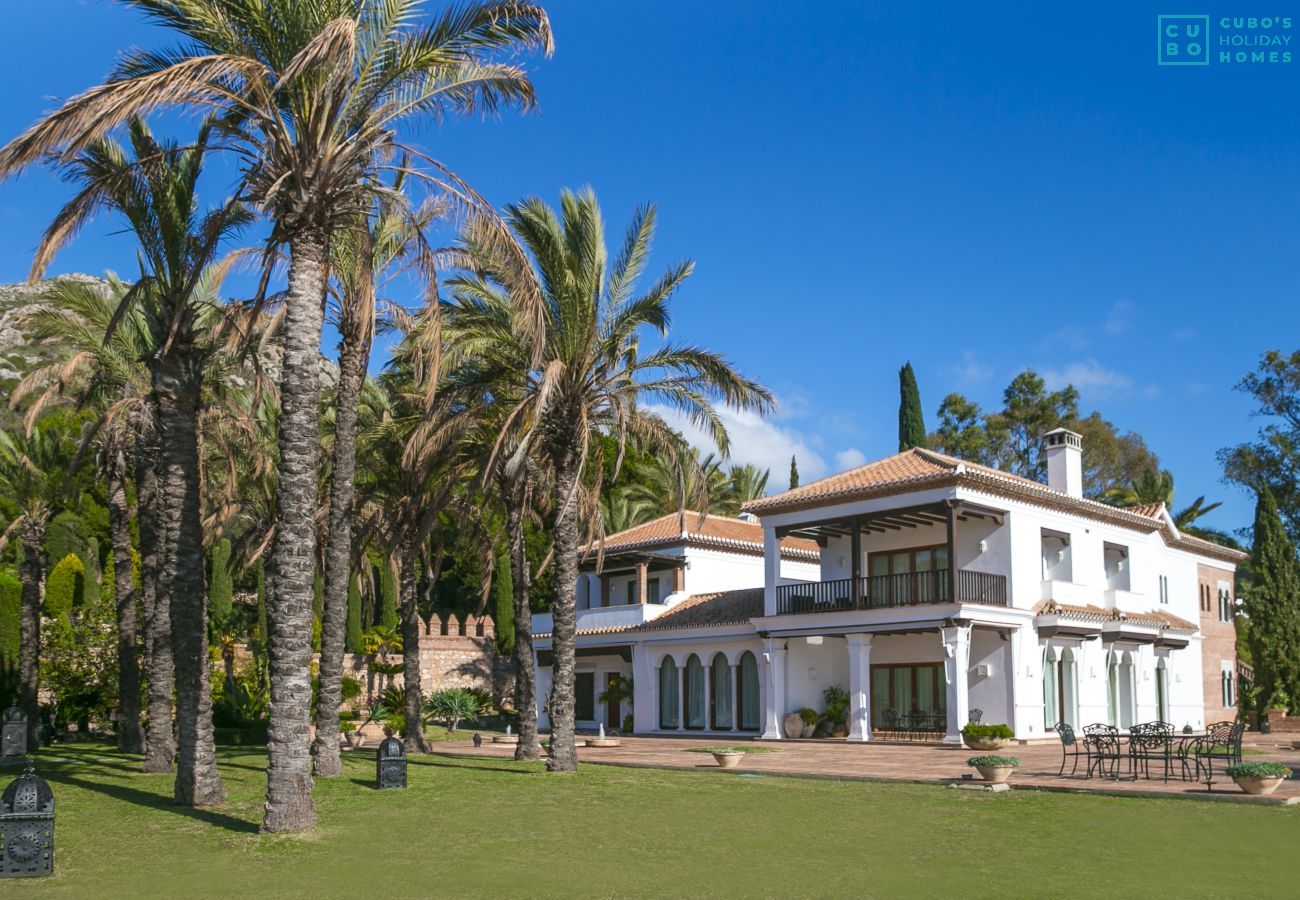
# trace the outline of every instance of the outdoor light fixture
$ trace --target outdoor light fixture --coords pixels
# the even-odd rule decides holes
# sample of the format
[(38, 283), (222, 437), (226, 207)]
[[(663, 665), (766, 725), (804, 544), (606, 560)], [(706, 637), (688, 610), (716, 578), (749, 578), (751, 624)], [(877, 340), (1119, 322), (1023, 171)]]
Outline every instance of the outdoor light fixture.
[(987, 551), (987, 540), (980, 540), (978, 546), (979, 553), (982, 554)]

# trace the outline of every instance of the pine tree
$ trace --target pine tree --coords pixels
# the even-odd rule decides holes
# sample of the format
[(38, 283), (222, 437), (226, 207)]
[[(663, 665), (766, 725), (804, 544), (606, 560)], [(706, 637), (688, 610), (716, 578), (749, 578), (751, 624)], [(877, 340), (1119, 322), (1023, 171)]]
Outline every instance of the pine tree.
[(795, 456), (792, 455), (790, 466), (789, 483), (789, 489), (793, 489), (799, 486), (799, 473)]
[(358, 578), (354, 577), (349, 580), (347, 614), (345, 629), (345, 651), (355, 654), (362, 652), (362, 604)]
[(222, 539), (213, 546), (210, 555), (209, 600), (209, 616), (210, 628), (215, 635), (227, 628), (233, 611), (233, 582), (230, 569), (231, 543), (228, 539)]
[(927, 442), (919, 391), (912, 366), (908, 362), (899, 371), (900, 398), (899, 413), (899, 452), (905, 451), (914, 447), (923, 447)]
[(1300, 585), (1297, 581), (1297, 564), (1295, 548), (1287, 535), (1271, 492), (1265, 487), (1258, 495), (1253, 534), (1254, 540), (1251, 556), (1251, 583), (1245, 594), (1245, 611), (1250, 620), (1250, 640), (1260, 700), (1267, 705), (1286, 705), (1300, 694)]
[(508, 548), (502, 548), (497, 556), (493, 588), (494, 599), (495, 640), (498, 653), (507, 657), (514, 652), (515, 645), (514, 590)]

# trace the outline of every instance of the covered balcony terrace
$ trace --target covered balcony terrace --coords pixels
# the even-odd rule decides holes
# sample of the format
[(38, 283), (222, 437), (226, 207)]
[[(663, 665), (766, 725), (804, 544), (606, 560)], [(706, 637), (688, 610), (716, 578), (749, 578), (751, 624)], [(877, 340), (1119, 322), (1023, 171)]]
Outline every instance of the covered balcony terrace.
[[(847, 572), (825, 561), (834, 552), (823, 550), (823, 573), (844, 576), (775, 586), (775, 615), (801, 615), (810, 613), (884, 609), (930, 604), (970, 603), (1004, 607), (1009, 605), (1006, 571), (959, 567), (958, 562), (967, 556), (988, 566), (997, 564), (997, 559), (983, 559), (987, 542), (976, 534), (966, 535), (969, 547), (957, 548), (959, 523), (970, 523), (982, 533), (1001, 528), (1005, 513), (961, 500), (944, 500), (931, 503), (777, 528), (776, 537), (795, 536), (813, 538), (826, 549), (847, 544)], [(864, 554), (864, 535), (870, 543), (870, 554)]]

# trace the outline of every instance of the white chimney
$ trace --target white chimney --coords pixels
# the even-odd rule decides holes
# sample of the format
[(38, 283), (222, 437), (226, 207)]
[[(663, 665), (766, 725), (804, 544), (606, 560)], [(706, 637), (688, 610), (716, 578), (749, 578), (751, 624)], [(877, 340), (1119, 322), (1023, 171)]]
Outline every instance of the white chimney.
[(1048, 487), (1079, 499), (1083, 496), (1082, 455), (1081, 435), (1063, 428), (1058, 428), (1044, 435), (1043, 440), (1047, 459)]

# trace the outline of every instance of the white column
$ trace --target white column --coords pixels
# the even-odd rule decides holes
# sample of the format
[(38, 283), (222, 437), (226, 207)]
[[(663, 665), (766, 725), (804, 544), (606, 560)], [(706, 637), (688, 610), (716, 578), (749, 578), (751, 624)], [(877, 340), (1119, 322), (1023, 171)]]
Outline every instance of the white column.
[[(1008, 723), (1017, 737), (1027, 736), (1030, 723), (1026, 711), (1021, 708), (1020, 702), (1021, 690), (1021, 681), (1025, 676), (1022, 660), (1022, 652), (1023, 628), (1015, 628), (1010, 633), (1008, 640), (1009, 645), (1005, 655), (1008, 661), (1005, 667), (1006, 671), (1008, 706), (1012, 720)], [(1042, 694), (1041, 688), (1037, 693), (1040, 698)]]
[(731, 723), (730, 731), (735, 732), (739, 730), (738, 725), (740, 711), (739, 710), (738, 671), (738, 664), (732, 662), (729, 666), (731, 679), (730, 684)]
[(764, 707), (764, 729), (762, 737), (768, 739), (781, 739), (781, 720), (785, 706), (785, 661), (786, 651), (783, 640), (769, 638), (764, 641), (763, 663)]
[(961, 744), (961, 730), (968, 722), (969, 693), (968, 676), (971, 626), (942, 627), (941, 635), (945, 657), (945, 673), (947, 692), (947, 731), (945, 742)]
[(658, 706), (658, 671), (652, 666), (650, 654), (641, 643), (636, 643), (632, 649), (633, 686), (634, 696), (632, 702), (633, 728), (634, 733), (647, 733), (655, 729)]
[(852, 741), (868, 741), (872, 739), (871, 726), (870, 661), (872, 634), (848, 634), (847, 639), (849, 662), (849, 685), (850, 703), (847, 740)]
[(704, 726), (706, 731), (713, 730), (712, 704), (713, 686), (713, 666), (711, 664), (703, 668), (704, 684)]
[(776, 614), (776, 602), (775, 589), (780, 580), (781, 559), (780, 554), (780, 545), (776, 535), (774, 527), (764, 527), (764, 585), (765, 589), (764, 598), (764, 614), (770, 616)]

